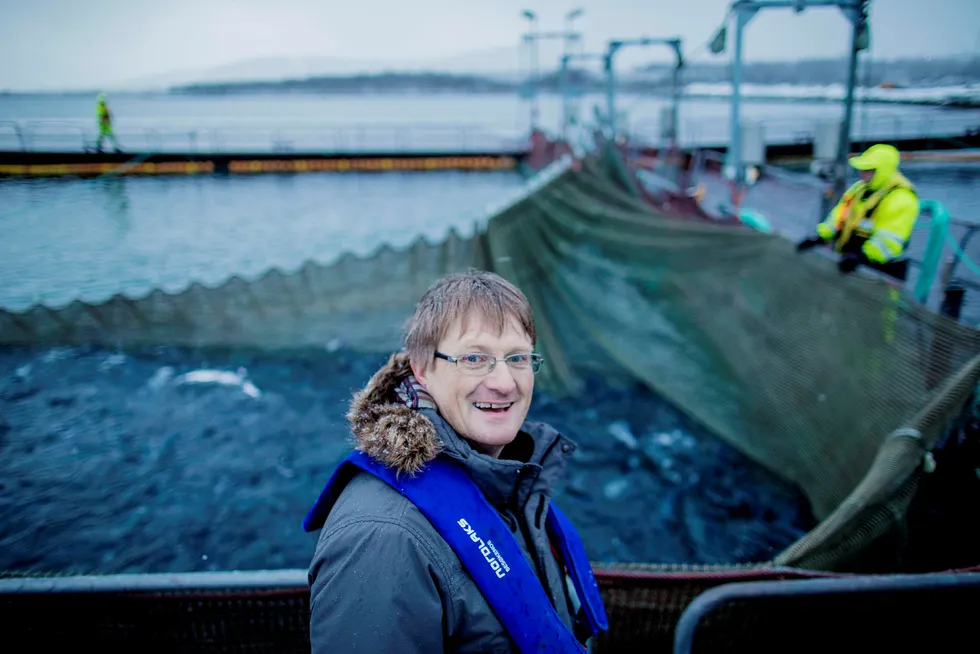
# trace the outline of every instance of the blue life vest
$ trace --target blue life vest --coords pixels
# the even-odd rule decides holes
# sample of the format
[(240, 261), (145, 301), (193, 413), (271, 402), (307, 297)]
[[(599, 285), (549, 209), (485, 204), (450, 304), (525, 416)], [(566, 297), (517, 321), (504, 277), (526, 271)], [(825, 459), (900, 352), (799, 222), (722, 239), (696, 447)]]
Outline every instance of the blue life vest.
[[(584, 647), (559, 617), (541, 583), (525, 559), (514, 535), (463, 469), (446, 458), (440, 457), (428, 463), (420, 474), (397, 476), (394, 471), (361, 452), (353, 452), (337, 468), (304, 521), (303, 527), (308, 532), (320, 529), (341, 492), (359, 468), (385, 482), (415, 504), (454, 551), (520, 652), (584, 652)], [(547, 515), (547, 529), (557, 540), (577, 592), (592, 635), (608, 629), (608, 622), (598, 586), (580, 538), (566, 516), (552, 502)]]

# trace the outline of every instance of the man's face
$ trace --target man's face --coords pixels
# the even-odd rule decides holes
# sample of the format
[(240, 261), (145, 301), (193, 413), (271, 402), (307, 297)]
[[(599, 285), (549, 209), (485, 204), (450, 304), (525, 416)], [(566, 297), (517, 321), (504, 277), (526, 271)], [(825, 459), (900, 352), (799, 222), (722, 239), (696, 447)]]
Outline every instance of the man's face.
[[(515, 438), (526, 417), (532, 397), (534, 378), (532, 368), (513, 369), (505, 361), (497, 361), (491, 373), (472, 374), (453, 363), (440, 358), (429, 362), (424, 371), (413, 366), (415, 375), (433, 397), (441, 415), (460, 436), (468, 440), (474, 448), (492, 456), (498, 456), (500, 451)], [(508, 320), (502, 333), (498, 334), (479, 316), (471, 316), (469, 320), (457, 321), (448, 331), (446, 336), (437, 346), (436, 351), (454, 357), (467, 353), (480, 353), (502, 358), (511, 354), (531, 352), (533, 347), (529, 337), (514, 318)], [(498, 408), (478, 408), (476, 404), (491, 404)]]
[(866, 183), (870, 183), (873, 178), (875, 174), (875, 170), (873, 169), (871, 170), (860, 170), (859, 173), (860, 179)]

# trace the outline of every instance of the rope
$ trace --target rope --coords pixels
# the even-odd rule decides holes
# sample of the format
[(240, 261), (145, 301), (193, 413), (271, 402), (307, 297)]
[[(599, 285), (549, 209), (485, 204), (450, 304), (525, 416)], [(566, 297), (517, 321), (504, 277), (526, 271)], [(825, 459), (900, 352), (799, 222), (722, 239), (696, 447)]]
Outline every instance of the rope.
[[(656, 79), (651, 82), (651, 88), (639, 94), (625, 110), (626, 113), (631, 113), (641, 101), (647, 101), (653, 94), (658, 86), (668, 81), (673, 76), (673, 71)], [(685, 66), (696, 61), (705, 54), (711, 41), (703, 43), (690, 57), (685, 57)], [(685, 85), (682, 81), (681, 85), (682, 89)], [(683, 100), (683, 90), (680, 99)]]
[[(152, 152), (141, 153), (111, 170), (98, 176), (84, 181), (91, 183), (96, 183), (102, 180), (112, 178), (124, 174), (149, 158), (155, 154)], [(22, 206), (8, 212), (0, 213), (0, 220), (10, 218), (26, 212), (37, 207), (35, 203), (27, 202)]]
[(976, 276), (980, 277), (980, 267), (961, 249), (956, 241), (951, 234), (947, 233), (946, 237), (948, 243), (953, 251), (954, 255), (966, 268)]
[(91, 181), (98, 181), (102, 179), (108, 178), (123, 174), (127, 172), (153, 155), (153, 151), (140, 154), (128, 161), (121, 164), (114, 169), (95, 178)]
[[(686, 66), (691, 63), (697, 61), (706, 53), (714, 39), (714, 33), (710, 38), (702, 43), (694, 52), (693, 54), (685, 56), (684, 62)], [(628, 113), (632, 112), (639, 103), (647, 99), (653, 92), (653, 88), (642, 93), (634, 99), (633, 103), (624, 110)], [(654, 81), (654, 86), (660, 85), (668, 80), (674, 74), (671, 72)], [(721, 24), (723, 24), (727, 21), (730, 15), (730, 11), (725, 14)], [(685, 85), (682, 82), (682, 89)], [(679, 129), (679, 125), (674, 127)], [(683, 93), (681, 98), (683, 100)]]

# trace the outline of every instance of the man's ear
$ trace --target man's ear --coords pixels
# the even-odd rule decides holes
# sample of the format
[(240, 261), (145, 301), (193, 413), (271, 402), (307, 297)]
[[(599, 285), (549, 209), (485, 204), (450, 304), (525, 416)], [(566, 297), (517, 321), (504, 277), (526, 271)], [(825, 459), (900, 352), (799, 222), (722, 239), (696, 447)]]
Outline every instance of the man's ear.
[(417, 365), (416, 361), (410, 361), (410, 365), (412, 372), (414, 376), (423, 386), (427, 388), (427, 370), (424, 369)]

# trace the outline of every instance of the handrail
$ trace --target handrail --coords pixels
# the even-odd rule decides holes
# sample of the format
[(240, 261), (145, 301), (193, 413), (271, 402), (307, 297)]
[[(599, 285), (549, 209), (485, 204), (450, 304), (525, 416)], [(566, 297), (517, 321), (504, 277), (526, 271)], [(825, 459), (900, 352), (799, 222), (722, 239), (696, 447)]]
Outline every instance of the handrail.
[(920, 205), (920, 212), (928, 213), (932, 216), (927, 243), (924, 252), (919, 274), (914, 289), (913, 293), (917, 301), (922, 304), (926, 303), (931, 289), (934, 284), (944, 246), (949, 236), (949, 224), (950, 218), (948, 210), (943, 203), (933, 200), (921, 200)]
[(23, 130), (20, 123), (17, 121), (11, 121), (5, 120), (0, 122), (0, 126), (10, 126), (17, 137), (19, 142), (21, 151), (26, 152), (27, 148), (26, 147)]
[[(925, 252), (929, 256), (937, 260), (936, 267), (932, 269), (924, 269), (925, 275), (921, 274), (916, 287), (916, 296), (923, 292), (926, 285), (925, 276), (930, 276), (928, 283), (930, 288), (935, 282), (935, 277), (938, 273), (938, 260), (947, 244), (953, 255), (948, 261), (939, 281), (946, 287), (954, 279), (957, 267), (961, 264), (976, 277), (980, 278), (980, 266), (966, 252), (968, 245), (980, 230), (980, 224), (950, 219), (946, 209), (940, 202), (925, 200), (920, 203), (921, 210), (932, 212), (933, 220), (930, 226), (930, 233)], [(956, 283), (975, 290), (980, 290), (980, 283), (974, 281), (956, 278)], [(949, 229), (951, 225), (965, 230), (958, 243)]]
[[(494, 142), (497, 147), (511, 147), (524, 139), (509, 129), (502, 130), (477, 124), (415, 123), (404, 125), (385, 123), (346, 124), (313, 120), (297, 120), (284, 124), (280, 122), (256, 120), (240, 124), (228, 124), (217, 127), (188, 120), (171, 119), (163, 123), (149, 124), (145, 121), (128, 121), (115, 127), (119, 139), (137, 138), (145, 141), (136, 149), (156, 149), (162, 141), (187, 140), (193, 148), (202, 147), (208, 140), (213, 148), (228, 144), (234, 149), (234, 136), (258, 140), (271, 149), (282, 144), (298, 149), (285, 135), (301, 136), (319, 149), (326, 144), (352, 150), (369, 145), (364, 142), (372, 137), (385, 139), (386, 143), (423, 148), (425, 141), (450, 138), (468, 151), (476, 144)], [(859, 127), (855, 140), (900, 138), (910, 136), (947, 139), (971, 133), (971, 125), (962, 118), (949, 117), (924, 119), (920, 117), (911, 119), (877, 115)], [(20, 128), (23, 151), (30, 150), (34, 133), (56, 138), (69, 132), (81, 134), (83, 150), (93, 128), (83, 119), (34, 119), (15, 125), (16, 121), (9, 121), (15, 132)], [(762, 121), (771, 136), (780, 135), (776, 140), (812, 142), (818, 120), (806, 118), (782, 118)], [(683, 141), (691, 145), (722, 144), (728, 139), (726, 127), (710, 120), (687, 121), (682, 124)], [(637, 132), (659, 133), (659, 121), (643, 120), (632, 123)]]
[[(891, 116), (873, 116), (864, 121), (859, 117), (856, 121), (852, 142), (863, 142), (875, 140), (892, 140), (910, 138), (924, 138), (953, 141), (965, 147), (958, 139), (969, 135), (980, 128), (980, 121), (975, 122), (956, 116), (940, 116), (928, 115), (907, 117)], [(815, 142), (818, 124), (828, 119), (812, 118), (791, 118), (760, 119), (770, 141), (802, 144)], [(729, 142), (729, 126), (710, 119), (684, 120), (681, 126), (682, 142), (691, 146), (721, 146)], [(630, 123), (636, 135), (656, 135), (660, 125), (656, 118), (643, 118)]]
[[(828, 603), (835, 597), (845, 596), (907, 594), (906, 602), (913, 602), (921, 596), (949, 590), (970, 589), (980, 594), (980, 573), (939, 572), (924, 574), (861, 575), (842, 578), (741, 582), (723, 584), (699, 594), (684, 611), (676, 625), (673, 651), (677, 654), (690, 654), (693, 650), (698, 629), (726, 607), (740, 602), (747, 615), (753, 601), (780, 599), (784, 602), (805, 602), (807, 598), (824, 598)], [(937, 625), (924, 623), (918, 626), (918, 631), (923, 634), (933, 633)], [(873, 603), (868, 605), (868, 614), (884, 619), (888, 613), (874, 611)], [(884, 624), (871, 624), (870, 628), (884, 628)], [(834, 625), (832, 621), (823, 627), (833, 630)], [(804, 603), (798, 615), (806, 615)], [(841, 633), (842, 643), (848, 634)], [(738, 648), (737, 642), (728, 645)]]
[[(371, 123), (351, 124), (317, 121), (292, 121), (287, 123), (263, 121), (215, 126), (188, 121), (170, 120), (163, 123), (150, 123), (143, 121), (130, 121), (115, 125), (115, 135), (125, 148), (135, 150), (177, 150), (186, 147), (196, 152), (206, 148), (216, 152), (257, 151), (304, 151), (308, 152), (331, 151), (360, 152), (368, 150), (420, 151), (439, 150), (467, 152), (504, 151), (526, 148), (526, 137), (512, 130), (470, 123)], [(43, 139), (46, 143), (39, 150), (57, 148), (86, 151), (94, 133), (86, 121), (80, 120), (33, 119), (26, 121), (4, 121), (7, 126), (20, 136), (21, 151), (37, 150), (35, 141)], [(80, 135), (80, 147), (71, 142)]]
[(62, 135), (66, 135), (70, 131), (73, 135), (77, 132), (81, 139), (81, 147), (83, 151), (87, 146), (86, 138), (88, 134), (88, 130), (77, 122), (66, 120), (30, 120), (23, 123), (23, 128), (25, 136), (26, 150), (31, 150), (33, 145), (33, 140), (40, 129), (57, 126), (61, 127), (67, 131), (60, 133), (56, 132), (44, 135), (57, 137)]
[(303, 569), (271, 569), (267, 570), (172, 573), (86, 575), (31, 576), (0, 578), (0, 595), (78, 593), (116, 593), (235, 589), (250, 590), (276, 588), (293, 588), (300, 590), (308, 588), (307, 571)]
[(973, 274), (980, 277), (980, 268), (965, 252), (967, 245), (977, 231), (980, 231), (980, 225), (973, 225), (968, 228), (958, 244), (953, 238), (951, 234), (947, 235), (950, 247), (953, 251), (954, 257), (947, 274), (951, 279), (957, 265), (961, 263)]

